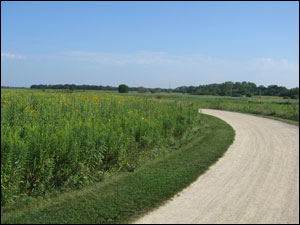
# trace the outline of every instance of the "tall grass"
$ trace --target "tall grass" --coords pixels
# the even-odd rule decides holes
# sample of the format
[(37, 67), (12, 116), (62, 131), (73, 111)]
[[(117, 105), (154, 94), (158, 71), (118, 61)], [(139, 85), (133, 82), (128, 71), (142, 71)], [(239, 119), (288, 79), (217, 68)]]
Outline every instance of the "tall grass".
[(198, 114), (196, 105), (188, 106), (171, 102), (162, 104), (150, 99), (128, 96), (120, 96), (85, 93), (57, 93), (53, 92), (7, 91), (2, 90), (1, 95), (1, 205), (11, 202), (22, 196), (31, 195), (40, 195), (61, 187), (78, 187), (88, 183), (101, 180), (104, 172), (113, 169), (133, 171), (138, 163), (139, 157), (153, 150), (167, 145), (174, 144), (175, 140), (180, 140), (196, 124)]
[(246, 113), (257, 114), (257, 115), (270, 116), (290, 120), (295, 121), (299, 121), (299, 99), (285, 99), (278, 97), (268, 96), (248, 98), (244, 97), (236, 98), (237, 97), (207, 96), (201, 96), (177, 94), (159, 94), (153, 95), (147, 94), (149, 95), (139, 95), (146, 97), (154, 97), (159, 98), (159, 101), (168, 101), (173, 100), (183, 102), (191, 102), (198, 105), (199, 108), (207, 108), (216, 109)]

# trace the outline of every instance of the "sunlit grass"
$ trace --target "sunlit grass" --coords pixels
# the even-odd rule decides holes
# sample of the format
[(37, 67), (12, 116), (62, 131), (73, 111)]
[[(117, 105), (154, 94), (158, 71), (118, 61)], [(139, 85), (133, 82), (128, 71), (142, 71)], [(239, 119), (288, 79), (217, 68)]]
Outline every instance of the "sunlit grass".
[(38, 91), (34, 90), (1, 90), (1, 203), (5, 204), (26, 195), (42, 195), (52, 190), (63, 187), (80, 187), (88, 183), (101, 180), (105, 172), (113, 169), (120, 170), (133, 171), (138, 165), (140, 155), (150, 154), (152, 150), (171, 145), (182, 138), (197, 122), (197, 106), (180, 104), (173, 102), (162, 104), (152, 99), (147, 99), (134, 96), (123, 96), (106, 93), (83, 92), (63, 93), (57, 90)]

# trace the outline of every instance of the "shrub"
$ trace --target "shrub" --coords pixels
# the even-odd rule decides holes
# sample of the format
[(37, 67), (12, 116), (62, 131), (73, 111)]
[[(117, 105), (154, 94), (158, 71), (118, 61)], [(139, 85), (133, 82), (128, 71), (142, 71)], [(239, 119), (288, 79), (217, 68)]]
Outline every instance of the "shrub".
[(138, 88), (138, 93), (145, 93), (149, 90), (148, 89), (141, 86), (141, 87)]
[(120, 84), (118, 88), (119, 93), (128, 93), (128, 89), (129, 89), (127, 85), (123, 84)]
[(253, 97), (253, 93), (248, 92), (247, 94), (246, 92), (246, 97)]
[(151, 89), (151, 93), (160, 93), (161, 92), (160, 88), (154, 88), (156, 89)]

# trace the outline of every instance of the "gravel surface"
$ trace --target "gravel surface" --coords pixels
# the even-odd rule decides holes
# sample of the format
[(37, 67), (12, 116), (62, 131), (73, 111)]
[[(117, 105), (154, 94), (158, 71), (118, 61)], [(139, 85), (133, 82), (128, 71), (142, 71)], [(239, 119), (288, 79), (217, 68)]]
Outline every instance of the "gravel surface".
[(223, 157), (193, 183), (164, 205), (134, 222), (139, 224), (144, 223), (167, 224), (201, 224), (240, 223), (245, 224), (270, 223), (299, 224), (299, 127), (274, 120), (233, 112), (203, 109), (202, 112), (221, 118), (233, 127), (236, 133), (235, 140)]

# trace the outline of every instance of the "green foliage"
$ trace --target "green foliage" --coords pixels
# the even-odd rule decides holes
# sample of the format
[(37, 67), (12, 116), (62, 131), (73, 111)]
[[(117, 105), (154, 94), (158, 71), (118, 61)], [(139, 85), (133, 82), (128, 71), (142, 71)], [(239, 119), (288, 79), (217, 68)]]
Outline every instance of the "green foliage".
[(128, 93), (128, 86), (124, 84), (120, 84), (118, 88), (119, 93)]
[(141, 86), (141, 87), (138, 88), (138, 93), (144, 93), (148, 92), (148, 89)]
[(230, 96), (234, 96), (236, 97), (246, 95), (251, 96), (255, 95), (272, 96), (287, 96), (291, 97), (298, 94), (299, 96), (299, 88), (286, 89), (286, 87), (274, 85), (270, 85), (267, 87), (261, 85), (257, 87), (255, 83), (249, 82), (234, 82), (229, 81), (219, 84), (211, 84), (205, 85), (193, 86), (185, 87), (187, 86), (177, 87), (173, 92), (188, 93), (195, 95), (207, 95)]
[(253, 97), (253, 93), (249, 92), (247, 92), (246, 95), (246, 97)]
[(153, 88), (155, 89), (151, 89), (151, 93), (160, 93), (161, 91), (161, 89), (159, 88)]

